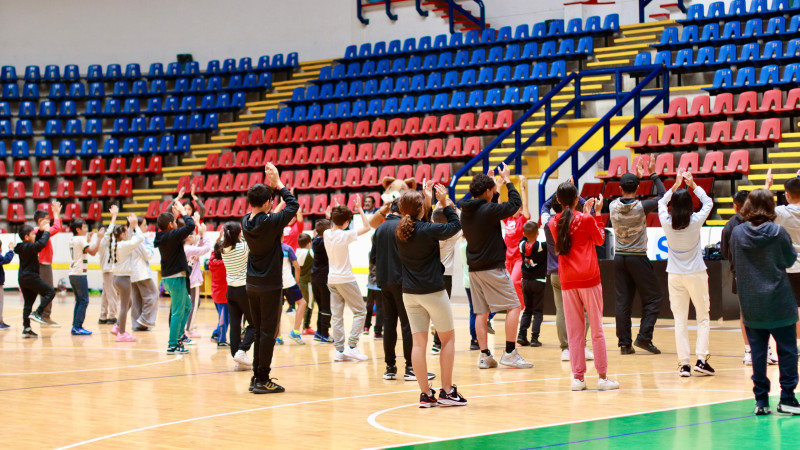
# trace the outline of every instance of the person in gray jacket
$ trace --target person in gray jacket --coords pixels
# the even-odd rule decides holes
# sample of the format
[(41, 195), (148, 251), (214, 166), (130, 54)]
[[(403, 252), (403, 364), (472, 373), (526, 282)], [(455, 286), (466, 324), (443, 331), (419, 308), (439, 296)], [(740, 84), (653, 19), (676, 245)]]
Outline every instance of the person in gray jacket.
[[(656, 190), (656, 197), (641, 201), (636, 198), (640, 180), (645, 173), (641, 157), (636, 168), (636, 174), (627, 173), (622, 176), (620, 183), (623, 196), (612, 201), (609, 208), (610, 218), (615, 233), (615, 275), (616, 297), (615, 313), (616, 319), (616, 331), (620, 353), (624, 355), (636, 353), (632, 345), (654, 354), (661, 354), (660, 350), (652, 343), (654, 327), (659, 314), (661, 298), (661, 292), (658, 285), (652, 282), (655, 278), (653, 266), (646, 253), (648, 241), (646, 223), (646, 215), (657, 210), (659, 201), (667, 191), (655, 170), (655, 157), (651, 157), (648, 171)], [(639, 331), (636, 341), (632, 341), (631, 317), (634, 294), (638, 290), (642, 303), (642, 313)]]

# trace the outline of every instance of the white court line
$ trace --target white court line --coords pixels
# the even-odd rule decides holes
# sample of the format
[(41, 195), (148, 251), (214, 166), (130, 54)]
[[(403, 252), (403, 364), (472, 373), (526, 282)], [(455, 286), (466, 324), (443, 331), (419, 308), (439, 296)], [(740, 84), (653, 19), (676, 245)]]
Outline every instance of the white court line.
[[(752, 395), (743, 398), (710, 402), (700, 404), (674, 407), (608, 416), (597, 418), (589, 418), (535, 426), (485, 432), (447, 438), (429, 437), (407, 433), (381, 426), (375, 426), (382, 430), (406, 435), (423, 437), (428, 440), (385, 446), (367, 448), (363, 450), (373, 450), (402, 447), (414, 445), (456, 440), (511, 432), (531, 430), (567, 425), (634, 416), (653, 413), (672, 411), (689, 408), (706, 406), (744, 400), (752, 399)], [(474, 398), (491, 397), (509, 395), (526, 395), (563, 393), (564, 391), (546, 392), (514, 393), (505, 394), (480, 396), (472, 396), (469, 398)], [(633, 391), (684, 391), (681, 389), (626, 389)], [(417, 404), (412, 404), (392, 408), (372, 414), (370, 418), (392, 410), (415, 405)], [(700, 391), (711, 392), (726, 392), (737, 393), (750, 391), (716, 390), (703, 389)]]
[[(418, 389), (368, 394), (353, 396), (315, 400), (286, 404), (269, 406), (196, 417), (142, 427), (102, 436), (57, 448), (56, 450), (61, 450), (73, 448), (112, 438), (149, 430), (175, 425), (203, 420), (267, 410), (281, 408), (339, 401), (408, 393), (412, 392), (419, 393)], [(460, 387), (470, 387), (548, 381), (571, 379), (572, 375), (559, 377), (506, 381), (463, 385)], [(624, 374), (616, 374), (615, 377), (628, 376), (675, 374), (674, 370), (668, 371), (643, 373), (639, 372)], [(717, 369), (717, 372), (726, 371), (738, 371), (748, 369), (744, 368)]]
[[(101, 371), (115, 370), (142, 367), (166, 363), (182, 359), (183, 355), (167, 355), (177, 357), (160, 361), (123, 366), (104, 368), (79, 369), (58, 371), (40, 372), (16, 373), (0, 373), (0, 376), (44, 375)], [(43, 347), (35, 351), (52, 350), (97, 350), (130, 351), (149, 352), (162, 353), (162, 350), (150, 349), (125, 348), (123, 347), (115, 348), (97, 347)], [(16, 351), (14, 350), (31, 351), (27, 348), (0, 348), (0, 351)]]

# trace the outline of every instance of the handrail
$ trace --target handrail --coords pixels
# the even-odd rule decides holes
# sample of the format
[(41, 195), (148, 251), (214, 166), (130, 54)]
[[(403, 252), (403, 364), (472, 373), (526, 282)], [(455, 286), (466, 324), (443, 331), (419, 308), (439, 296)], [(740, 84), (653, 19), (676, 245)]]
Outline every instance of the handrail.
[[(645, 9), (653, 0), (639, 0), (639, 22), (644, 24), (645, 20)], [(684, 3), (684, 0), (677, 0), (677, 5), (681, 12), (686, 13), (687, 9)]]
[(455, 33), (455, 23), (454, 10), (462, 14), (469, 20), (473, 22), (482, 30), (486, 29), (485, 16), (485, 7), (482, 0), (474, 0), (476, 4), (478, 4), (480, 12), (480, 18), (476, 18), (472, 13), (456, 3), (455, 0), (447, 0), (448, 6), (448, 15), (450, 31), (451, 35)]
[[(357, 6), (357, 17), (362, 24), (368, 25), (370, 20), (363, 17), (362, 9), (364, 5), (362, 5), (362, 0), (356, 0)], [(394, 21), (398, 20), (398, 16), (391, 12), (391, 4), (392, 0), (382, 0), (385, 4), (385, 9), (386, 13), (390, 20)], [(419, 1), (417, 0), (417, 11), (421, 14), (419, 15), (427, 16), (427, 10), (424, 15), (421, 9)]]
[[(632, 128), (634, 128), (634, 136), (638, 138), (642, 118), (654, 108), (659, 102), (663, 102), (664, 111), (665, 113), (669, 100), (669, 72), (667, 68), (660, 66), (642, 66), (638, 69), (651, 69), (650, 73), (619, 101), (589, 130), (543, 172), (540, 178), (538, 188), (540, 210), (545, 201), (545, 189), (547, 181), (551, 174), (561, 166), (568, 158), (572, 158), (571, 162), (573, 179), (577, 182), (601, 157), (605, 158), (605, 166), (608, 166), (611, 148)], [(604, 133), (604, 144), (582, 167), (578, 167), (578, 153), (582, 145), (602, 128)], [(615, 115), (622, 112), (623, 107), (627, 105), (632, 99), (634, 103), (634, 118), (623, 126), (614, 136), (610, 136), (610, 128), (611, 118)], [(646, 91), (644, 87), (659, 76), (663, 77), (662, 88)], [(651, 101), (643, 109), (641, 105), (641, 95), (655, 92)]]

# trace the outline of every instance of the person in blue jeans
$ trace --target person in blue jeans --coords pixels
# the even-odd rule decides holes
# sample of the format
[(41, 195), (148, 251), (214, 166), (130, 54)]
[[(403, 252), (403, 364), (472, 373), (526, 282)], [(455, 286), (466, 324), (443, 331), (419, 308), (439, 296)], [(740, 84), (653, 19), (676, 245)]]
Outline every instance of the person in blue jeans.
[(751, 348), (756, 415), (770, 415), (769, 401), (770, 381), (767, 375), (767, 358), (769, 337), (773, 336), (777, 348), (780, 376), (781, 394), (777, 412), (800, 416), (800, 406), (794, 392), (798, 382), (798, 356), (796, 325), (798, 321), (798, 306), (786, 270), (797, 261), (797, 253), (793, 247), (791, 238), (786, 230), (774, 222), (777, 216), (772, 192), (765, 189), (751, 191), (741, 211), (744, 222), (733, 229), (730, 243), (732, 263), (735, 267), (743, 323)]
[(91, 335), (92, 332), (83, 328), (86, 310), (89, 302), (89, 298), (87, 272), (89, 255), (93, 256), (97, 254), (104, 232), (103, 228), (97, 235), (88, 232), (88, 227), (85, 221), (81, 219), (74, 219), (70, 226), (73, 236), (69, 242), (72, 261), (70, 265), (68, 275), (75, 299), (75, 305), (71, 335)]

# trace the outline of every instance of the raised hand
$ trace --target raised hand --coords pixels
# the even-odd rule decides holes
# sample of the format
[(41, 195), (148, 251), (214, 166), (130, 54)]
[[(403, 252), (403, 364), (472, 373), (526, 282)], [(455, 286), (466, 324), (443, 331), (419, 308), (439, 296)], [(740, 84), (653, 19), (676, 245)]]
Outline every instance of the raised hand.
[(508, 182), (510, 181), (510, 169), (505, 163), (501, 163), (500, 169), (500, 176), (502, 177), (503, 181)]
[(599, 216), (601, 215), (601, 211), (603, 207), (604, 203), (604, 198), (602, 194), (599, 194), (598, 198), (595, 204), (595, 213), (598, 217)]
[(688, 189), (689, 188), (693, 189), (696, 187), (696, 183), (693, 181), (693, 177), (691, 173), (692, 172), (685, 172), (683, 176)]
[(173, 204), (172, 208), (173, 210), (173, 214), (177, 216), (182, 216), (186, 215), (186, 211), (184, 206), (180, 201), (176, 200)]
[(433, 196), (433, 190), (435, 182), (432, 180), (424, 179), (423, 182), (423, 191), (426, 196), (431, 197)]
[(575, 184), (574, 179), (573, 175), (572, 177), (571, 175), (568, 180), (568, 184), (569, 183), (574, 185)]
[(280, 181), (280, 175), (278, 170), (271, 162), (267, 162), (265, 166), (265, 172), (266, 176), (270, 183), (270, 187), (276, 187)]
[(116, 205), (112, 205), (109, 210), (112, 215), (112, 217), (116, 217), (118, 215), (119, 211), (119, 207)]
[(138, 220), (137, 216), (133, 213), (132, 213), (128, 215), (128, 219), (129, 227), (134, 228), (138, 227)]
[(438, 202), (441, 207), (445, 207), (447, 204), (448, 196), (448, 192), (444, 185), (438, 183), (435, 187), (435, 192), (436, 198)]
[(361, 202), (362, 202), (361, 194), (357, 194), (354, 203), (354, 207), (357, 212), (360, 213), (363, 211)]
[[(772, 170), (773, 169), (769, 168), (767, 174), (766, 173), (765, 184), (764, 189), (770, 189), (773, 185), (774, 179), (772, 174)], [(798, 174), (800, 174), (800, 171), (798, 171)]]
[(191, 190), (190, 192), (191, 196), (193, 199), (197, 197), (196, 194), (196, 186), (193, 182), (191, 185)]
[(520, 175), (519, 177), (520, 191), (526, 191), (527, 187), (527, 179), (524, 175)]
[(649, 166), (649, 170), (650, 174), (655, 173), (656, 161), (656, 156), (655, 154), (651, 154), (650, 157)]
[(585, 214), (590, 215), (593, 208), (596, 200), (594, 198), (590, 198), (584, 203), (583, 212)]
[(202, 223), (204, 224), (200, 224), (198, 228), (198, 232), (202, 238), (203, 235), (204, 236), (207, 230), (207, 228), (206, 224)]
[(200, 215), (198, 211), (195, 211), (192, 217), (195, 223), (198, 224), (200, 223)]
[(46, 221), (44, 221), (44, 222), (40, 228), (41, 231), (45, 232), (49, 232), (51, 228), (50, 223)]
[(677, 191), (680, 187), (684, 179), (684, 173), (685, 175), (684, 169), (677, 169), (676, 178), (675, 184), (672, 187), (672, 192)]
[[(182, 199), (185, 194), (185, 186), (182, 186), (176, 198), (178, 200)], [(195, 189), (195, 185), (193, 183), (192, 185), (192, 191), (193, 193)]]
[(644, 174), (644, 167), (642, 159), (644, 158), (640, 157), (637, 162), (636, 170), (636, 174), (637, 178), (642, 178)]

